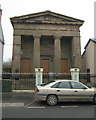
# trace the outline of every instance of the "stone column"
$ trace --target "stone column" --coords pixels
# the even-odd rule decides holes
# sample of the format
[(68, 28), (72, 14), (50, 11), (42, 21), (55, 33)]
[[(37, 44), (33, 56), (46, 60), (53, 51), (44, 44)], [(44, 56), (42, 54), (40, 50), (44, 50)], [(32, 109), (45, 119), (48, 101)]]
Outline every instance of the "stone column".
[(81, 71), (81, 47), (80, 40), (80, 36), (73, 36), (72, 43), (72, 67), (76, 67), (80, 69)]
[(34, 48), (33, 59), (34, 71), (35, 69), (36, 68), (40, 68), (40, 36), (34, 36)]
[(21, 36), (14, 36), (13, 40), (14, 38), (13, 43), (13, 51), (12, 64), (12, 72), (15, 73), (13, 72), (17, 73), (15, 72), (20, 72), (20, 66), (21, 52)]
[(54, 73), (60, 73), (61, 71), (61, 44), (60, 37), (54, 37)]

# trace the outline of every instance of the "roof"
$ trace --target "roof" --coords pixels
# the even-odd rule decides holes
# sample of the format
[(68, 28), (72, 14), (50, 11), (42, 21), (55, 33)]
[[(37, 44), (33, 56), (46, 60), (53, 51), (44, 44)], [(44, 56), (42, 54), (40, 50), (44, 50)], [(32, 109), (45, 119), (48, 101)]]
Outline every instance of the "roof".
[(89, 39), (87, 43), (84, 48), (85, 50), (90, 42), (91, 41), (95, 43), (96, 43), (96, 39)]
[(89, 39), (87, 43), (84, 48), (85, 49), (82, 55), (83, 57), (86, 51), (86, 49), (90, 42), (93, 42), (95, 44), (96, 43), (96, 39)]
[(37, 23), (42, 24), (40, 23), (49, 24), (70, 24), (73, 25), (71, 24), (75, 25), (73, 24), (81, 26), (82, 25), (84, 21), (79, 19), (74, 18), (69, 16), (67, 16), (57, 13), (47, 10), (45, 11), (36, 13), (24, 15), (10, 18), (12, 24), (17, 23), (21, 23), (25, 24), (23, 23), (39, 24)]

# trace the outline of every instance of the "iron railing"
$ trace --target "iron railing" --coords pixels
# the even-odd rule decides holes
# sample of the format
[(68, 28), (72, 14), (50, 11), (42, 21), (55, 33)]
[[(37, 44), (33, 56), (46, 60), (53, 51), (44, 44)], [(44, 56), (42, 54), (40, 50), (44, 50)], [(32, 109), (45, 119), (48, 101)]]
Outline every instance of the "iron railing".
[[(10, 80), (11, 84), (12, 91), (13, 90), (33, 90), (35, 89), (36, 81), (36, 74), (34, 73), (3, 73), (2, 76), (2, 81), (5, 81)], [(48, 82), (52, 80), (65, 79), (69, 79), (70, 81), (71, 77), (71, 73), (57, 73), (59, 74), (55, 73), (50, 73), (52, 74), (48, 73), (43, 73), (43, 83)], [(83, 73), (79, 73), (79, 78), (81, 82), (86, 83), (84, 84), (90, 83), (91, 79), (95, 79), (94, 78), (96, 79), (96, 75), (95, 74)], [(6, 83), (8, 82), (2, 82), (3, 84), (3, 86), (8, 87), (8, 85), (11, 85)]]

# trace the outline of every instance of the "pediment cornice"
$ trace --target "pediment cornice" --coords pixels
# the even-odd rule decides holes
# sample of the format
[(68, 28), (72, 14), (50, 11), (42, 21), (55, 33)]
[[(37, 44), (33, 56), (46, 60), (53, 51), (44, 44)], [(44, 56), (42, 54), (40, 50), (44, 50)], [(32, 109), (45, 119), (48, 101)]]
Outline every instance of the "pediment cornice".
[(77, 25), (81, 26), (82, 25), (84, 21), (82, 20), (67, 16), (53, 12), (49, 11), (46, 11), (42, 12), (31, 14), (21, 16), (10, 18), (13, 25), (15, 23), (20, 23), (25, 24), (23, 23), (28, 24), (28, 23), (31, 24), (64, 24)]

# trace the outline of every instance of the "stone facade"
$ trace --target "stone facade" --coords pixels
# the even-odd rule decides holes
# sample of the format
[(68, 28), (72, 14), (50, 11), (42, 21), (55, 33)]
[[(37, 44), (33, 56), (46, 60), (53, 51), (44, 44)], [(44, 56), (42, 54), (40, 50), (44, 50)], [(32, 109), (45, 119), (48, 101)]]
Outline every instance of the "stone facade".
[(73, 67), (77, 67), (81, 69), (81, 54), (80, 35), (80, 27), (83, 23), (84, 21), (74, 18), (63, 15), (49, 11), (43, 11), (45, 12), (41, 12), (33, 14), (32, 14), (16, 17), (11, 18), (11, 22), (13, 26), (14, 30), (13, 50), (12, 70), (12, 72), (34, 72), (34, 68), (44, 67), (44, 72), (54, 72), (58, 73), (65, 72), (69, 72), (70, 68)]

